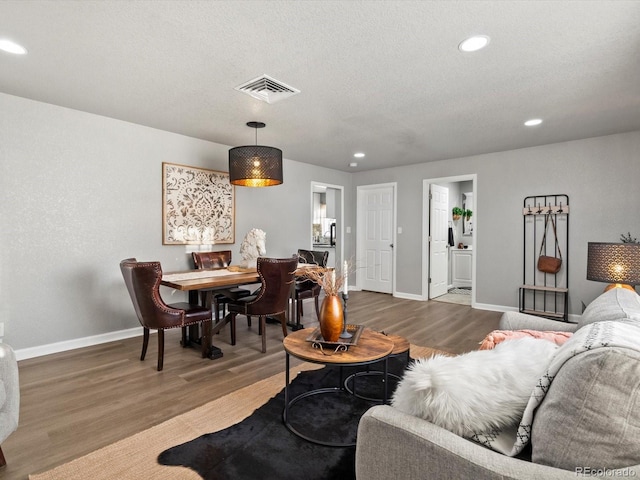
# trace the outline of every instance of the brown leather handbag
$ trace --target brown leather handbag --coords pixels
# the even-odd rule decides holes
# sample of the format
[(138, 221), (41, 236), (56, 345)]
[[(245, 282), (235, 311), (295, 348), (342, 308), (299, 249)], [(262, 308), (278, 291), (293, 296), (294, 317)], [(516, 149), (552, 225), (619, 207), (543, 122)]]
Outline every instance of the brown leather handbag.
[[(555, 274), (560, 270), (562, 263), (562, 257), (558, 241), (555, 221), (551, 214), (547, 214), (545, 221), (545, 229), (541, 245), (537, 266), (538, 270), (545, 273)], [(553, 229), (555, 240), (555, 250), (557, 250), (559, 257), (543, 255), (544, 248), (546, 243), (546, 237), (550, 218)]]

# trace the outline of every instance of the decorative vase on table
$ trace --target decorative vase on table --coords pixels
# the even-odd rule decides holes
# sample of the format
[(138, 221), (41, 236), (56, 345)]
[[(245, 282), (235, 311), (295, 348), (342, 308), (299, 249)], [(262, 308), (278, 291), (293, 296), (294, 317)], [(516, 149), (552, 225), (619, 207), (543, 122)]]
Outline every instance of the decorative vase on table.
[(320, 316), (319, 321), (321, 334), (324, 340), (328, 342), (337, 342), (343, 329), (343, 307), (341, 299), (336, 295), (327, 295), (323, 300), (320, 310)]

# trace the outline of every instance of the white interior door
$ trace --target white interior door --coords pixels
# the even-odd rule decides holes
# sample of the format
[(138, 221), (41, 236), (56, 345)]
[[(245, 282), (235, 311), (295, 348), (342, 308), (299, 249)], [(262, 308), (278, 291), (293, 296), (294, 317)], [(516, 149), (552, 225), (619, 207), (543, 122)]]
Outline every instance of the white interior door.
[(429, 298), (433, 298), (446, 294), (448, 289), (448, 223), (449, 199), (448, 201), (449, 192), (448, 188), (432, 184), (430, 188), (430, 218), (429, 222), (430, 228), (429, 261), (430, 278), (429, 287)]
[(393, 265), (394, 191), (393, 187), (381, 186), (362, 190), (360, 202), (362, 219), (361, 228), (361, 236), (362, 253), (360, 257), (359, 267), (363, 267), (358, 276), (360, 288), (367, 290), (384, 293), (393, 293)]

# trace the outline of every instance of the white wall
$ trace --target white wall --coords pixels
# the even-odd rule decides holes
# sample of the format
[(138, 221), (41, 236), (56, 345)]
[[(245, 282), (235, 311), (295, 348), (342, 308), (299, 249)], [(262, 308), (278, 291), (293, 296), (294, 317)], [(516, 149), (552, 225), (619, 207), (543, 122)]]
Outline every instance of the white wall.
[[(160, 260), (165, 271), (190, 268), (185, 246), (162, 246), (162, 209), (161, 164), (167, 162), (227, 171), (229, 147), (116, 120), (0, 93), (0, 198), (3, 224), (0, 235), (0, 323), (4, 323), (4, 341), (17, 349), (35, 347), (139, 327), (119, 269), (120, 260), (133, 256), (143, 260)], [(236, 243), (219, 249), (231, 248), (237, 259), (239, 245), (247, 231), (255, 226), (267, 232), (267, 255), (288, 257), (300, 248), (310, 248), (310, 185), (312, 180), (344, 186), (351, 191), (350, 174), (297, 162), (284, 160), (284, 185), (260, 189), (236, 187)], [(183, 300), (184, 294), (166, 288), (166, 301)], [(354, 223), (347, 213), (347, 222)]]
[(398, 183), (397, 225), (403, 229), (396, 242), (396, 291), (419, 296), (424, 276), (417, 266), (422, 255), (422, 180), (477, 173), (475, 225), (477, 268), (476, 302), (485, 306), (518, 308), (518, 288), (522, 283), (523, 229), (522, 206), (525, 196), (549, 194), (568, 194), (570, 199), (569, 306), (571, 313), (580, 314), (582, 301), (587, 304), (603, 290), (604, 284), (586, 280), (587, 241), (619, 242), (620, 234), (630, 231), (637, 236), (640, 232), (640, 222), (634, 208), (640, 204), (640, 131), (457, 159), (353, 174), (355, 186), (391, 182)]

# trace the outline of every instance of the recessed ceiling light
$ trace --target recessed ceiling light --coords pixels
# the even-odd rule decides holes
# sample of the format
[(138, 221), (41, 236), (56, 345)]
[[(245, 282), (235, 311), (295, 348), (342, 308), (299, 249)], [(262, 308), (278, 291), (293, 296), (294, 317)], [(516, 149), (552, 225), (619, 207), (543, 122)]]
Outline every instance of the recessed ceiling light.
[(544, 121), (541, 119), (531, 119), (525, 122), (524, 123), (525, 126), (535, 126), (539, 125)]
[(358, 165), (358, 163), (356, 162), (352, 162), (348, 165), (351, 167), (357, 167)]
[(356, 158), (361, 158), (365, 157), (365, 153), (359, 152), (352, 155)]
[(465, 52), (472, 52), (477, 51), (487, 46), (490, 41), (490, 37), (483, 35), (479, 35), (468, 38), (460, 43), (458, 47), (460, 51)]
[(0, 39), (0, 50), (10, 53), (19, 55), (23, 55), (27, 53), (26, 48), (10, 40), (6, 39)]

